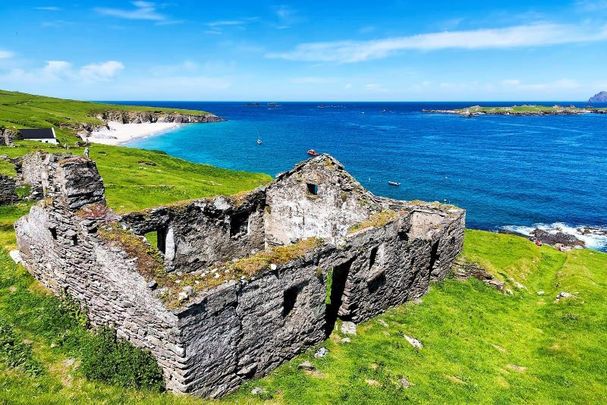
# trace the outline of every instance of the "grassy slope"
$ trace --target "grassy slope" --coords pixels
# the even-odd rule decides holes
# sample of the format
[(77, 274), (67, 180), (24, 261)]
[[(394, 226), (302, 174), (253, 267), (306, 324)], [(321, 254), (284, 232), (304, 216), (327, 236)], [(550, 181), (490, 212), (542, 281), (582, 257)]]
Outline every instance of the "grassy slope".
[[(493, 272), (522, 283), (526, 289), (516, 290), (513, 295), (505, 295), (475, 280), (463, 282), (450, 279), (434, 285), (421, 304), (406, 304), (361, 325), (350, 343), (341, 344), (337, 332), (323, 345), (331, 351), (324, 359), (315, 359), (311, 351), (284, 365), (265, 379), (251, 382), (223, 401), (227, 403), (251, 403), (259, 398), (250, 394), (252, 387), (264, 387), (267, 397), (278, 403), (399, 403), (409, 400), (415, 402), (524, 402), (598, 402), (607, 395), (607, 387), (604, 377), (607, 373), (607, 303), (604, 297), (607, 290), (607, 255), (587, 250), (562, 253), (548, 247), (538, 248), (523, 238), (477, 231), (467, 231), (464, 256), (487, 266)], [(165, 403), (195, 403), (195, 399), (128, 390), (87, 381), (79, 374), (78, 362), (71, 366), (64, 360), (79, 357), (78, 346), (88, 334), (81, 325), (67, 320), (58, 307), (58, 300), (48, 295), (23, 269), (14, 267), (4, 253), (0, 253), (0, 320), (14, 329), (19, 337), (33, 340), (33, 354), (44, 366), (43, 375), (34, 377), (21, 370), (7, 368), (0, 359), (0, 399), (86, 402), (91, 401)], [(302, 360), (310, 360), (319, 369), (313, 375), (296, 369)], [(403, 335), (415, 336), (425, 344), (421, 351), (416, 351), (404, 340)], [(555, 303), (554, 298), (561, 291), (574, 292), (578, 298)], [(406, 390), (399, 387), (398, 379), (405, 377), (414, 385)]]
[(0, 90), (0, 127), (14, 128), (47, 127), (55, 127), (62, 141), (73, 140), (73, 134), (68, 130), (58, 128), (67, 125), (75, 125), (84, 123), (100, 125), (102, 123), (92, 115), (110, 110), (141, 111), (162, 111), (169, 112), (176, 111), (198, 115), (206, 112), (191, 110), (179, 110), (164, 108), (130, 106), (95, 103), (48, 97)]
[[(125, 147), (94, 145), (91, 148), (91, 156), (96, 162), (107, 187), (107, 196), (110, 206), (119, 211), (135, 210), (183, 200), (222, 194), (232, 194), (252, 189), (269, 181), (270, 177), (266, 175), (226, 170), (207, 165), (196, 164), (168, 156), (162, 153)], [(204, 114), (200, 111), (180, 110), (102, 104), (52, 98), (4, 91), (0, 91), (0, 126), (34, 127), (41, 126), (56, 126), (72, 123), (97, 123), (96, 119), (91, 116), (95, 113), (110, 110), (154, 110), (177, 111), (195, 114)], [(84, 150), (75, 146), (77, 139), (69, 129), (63, 129), (61, 139), (65, 146), (44, 145), (37, 142), (20, 142), (14, 148), (0, 147), (0, 154), (16, 157), (38, 150), (60, 153), (82, 154)], [(0, 173), (14, 175), (14, 169), (4, 161), (0, 159)], [(0, 215), (0, 221), (5, 220)]]

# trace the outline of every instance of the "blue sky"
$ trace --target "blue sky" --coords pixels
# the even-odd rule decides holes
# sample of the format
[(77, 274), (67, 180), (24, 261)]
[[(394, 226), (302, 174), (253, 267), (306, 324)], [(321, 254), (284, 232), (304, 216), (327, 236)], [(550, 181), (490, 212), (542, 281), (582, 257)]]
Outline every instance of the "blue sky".
[(540, 1), (430, 2), (396, 0), (368, 1), (178, 1), (41, 1), (3, 1), (0, 6), (0, 88), (64, 97), (113, 100), (357, 100), (447, 101), (452, 100), (583, 100), (607, 86), (607, 0)]

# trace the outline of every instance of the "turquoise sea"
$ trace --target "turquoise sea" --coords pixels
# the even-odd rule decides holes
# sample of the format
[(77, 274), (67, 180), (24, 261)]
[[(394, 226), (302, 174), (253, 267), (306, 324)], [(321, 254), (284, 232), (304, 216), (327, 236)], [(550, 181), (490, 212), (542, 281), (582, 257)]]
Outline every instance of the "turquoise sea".
[[(164, 151), (178, 157), (228, 168), (276, 174), (307, 158), (306, 151), (311, 148), (332, 154), (366, 187), (377, 194), (400, 199), (419, 199), (451, 203), (467, 209), (467, 223), (469, 227), (492, 230), (504, 228), (522, 231), (537, 225), (552, 229), (562, 227), (574, 232), (592, 247), (607, 249), (607, 237), (601, 235), (600, 230), (607, 230), (607, 115), (522, 117), (502, 116), (464, 117), (422, 113), (422, 108), (438, 109), (468, 106), (475, 103), (283, 103), (278, 104), (231, 102), (132, 102), (137, 104), (207, 110), (222, 116), (227, 121), (215, 124), (189, 125), (167, 133), (134, 141), (131, 146)], [(401, 187), (388, 186), (388, 181), (400, 181)], [(583, 226), (595, 227), (599, 232), (589, 233)], [(514, 103), (483, 103), (483, 105), (510, 105)], [(263, 141), (262, 146), (255, 143), (259, 136)]]

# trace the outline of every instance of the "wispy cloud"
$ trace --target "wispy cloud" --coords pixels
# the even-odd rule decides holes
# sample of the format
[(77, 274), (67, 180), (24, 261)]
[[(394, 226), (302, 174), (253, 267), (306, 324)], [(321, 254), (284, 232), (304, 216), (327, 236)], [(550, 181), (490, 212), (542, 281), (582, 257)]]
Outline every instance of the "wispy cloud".
[(239, 26), (243, 26), (248, 24), (256, 20), (255, 18), (248, 18), (244, 19), (224, 20), (222, 20), (212, 21), (207, 23), (206, 25), (213, 28), (222, 27)]
[(521, 90), (526, 91), (571, 90), (580, 89), (582, 86), (578, 81), (570, 79), (560, 79), (548, 82), (542, 82), (530, 83), (515, 79), (509, 79), (501, 82), (501, 85), (511, 91)]
[(97, 63), (93, 63), (78, 67), (67, 61), (61, 60), (52, 60), (47, 62), (43, 67), (29, 70), (18, 68), (10, 70), (4, 75), (0, 76), (3, 81), (18, 83), (37, 84), (35, 83), (44, 84), (66, 81), (79, 83), (86, 82), (106, 82), (113, 79), (125, 68), (124, 64), (118, 61), (108, 61)]
[(598, 28), (594, 26), (590, 27), (561, 24), (540, 23), (503, 28), (453, 31), (431, 33), (401, 37), (397, 37), (366, 41), (347, 41), (304, 43), (287, 52), (269, 53), (266, 57), (298, 61), (352, 63), (384, 58), (405, 50), (432, 51), (446, 49), (466, 49), (470, 50), (481, 49), (515, 48), (601, 41), (607, 40), (607, 25)]
[(247, 25), (248, 25), (258, 20), (258, 17), (250, 17), (246, 18), (233, 19), (210, 21), (205, 24), (209, 29), (204, 33), (217, 35), (222, 34), (224, 29), (231, 28), (245, 29)]
[(44, 11), (49, 11), (54, 12), (63, 10), (59, 7), (55, 6), (38, 6), (40, 7), (35, 7), (35, 10)]
[(9, 59), (13, 57), (14, 55), (14, 53), (10, 51), (0, 49), (0, 60), (3, 59)]
[(158, 12), (155, 3), (146, 1), (133, 1), (132, 4), (134, 8), (128, 9), (99, 7), (95, 8), (96, 12), (102, 15), (110, 16), (125, 19), (134, 20), (163, 21), (168, 19), (166, 16)]

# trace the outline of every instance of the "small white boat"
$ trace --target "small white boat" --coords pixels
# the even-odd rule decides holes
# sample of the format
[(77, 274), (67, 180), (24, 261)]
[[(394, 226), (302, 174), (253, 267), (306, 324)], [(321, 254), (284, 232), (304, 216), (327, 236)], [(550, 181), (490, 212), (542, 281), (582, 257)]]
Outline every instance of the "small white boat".
[(256, 142), (258, 146), (259, 145), (262, 145), (263, 143), (263, 142), (259, 137)]
[(394, 186), (397, 187), (401, 185), (401, 183), (400, 182), (392, 181), (388, 181), (388, 183), (390, 186)]

